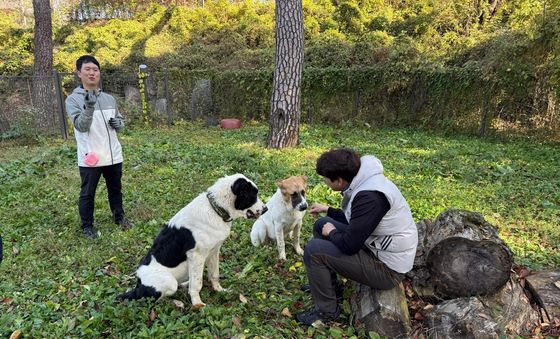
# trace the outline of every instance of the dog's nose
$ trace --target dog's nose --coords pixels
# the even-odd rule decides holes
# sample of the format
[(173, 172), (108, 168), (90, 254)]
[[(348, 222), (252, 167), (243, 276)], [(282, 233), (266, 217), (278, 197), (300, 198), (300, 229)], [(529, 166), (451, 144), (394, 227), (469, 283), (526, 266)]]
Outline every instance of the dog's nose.
[(268, 210), (267, 206), (265, 205), (261, 213), (261, 215), (267, 212)]
[(304, 203), (299, 206), (299, 210), (302, 211), (306, 210), (308, 208), (308, 204), (306, 203)]

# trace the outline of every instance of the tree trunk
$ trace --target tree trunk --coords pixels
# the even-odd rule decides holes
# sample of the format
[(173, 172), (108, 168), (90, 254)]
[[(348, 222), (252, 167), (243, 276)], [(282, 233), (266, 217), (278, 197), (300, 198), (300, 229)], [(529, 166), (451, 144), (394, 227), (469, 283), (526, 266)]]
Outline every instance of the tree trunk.
[(41, 122), (39, 127), (43, 127), (47, 126), (54, 120), (53, 113), (53, 99), (54, 97), (52, 89), (53, 53), (51, 10), (49, 0), (33, 0), (33, 6), (35, 22), (34, 27), (34, 59), (32, 92), (33, 104), (40, 116), (38, 120)]
[(299, 144), (299, 128), (301, 112), (301, 85), (303, 69), (304, 47), (303, 13), (301, 0), (277, 0), (275, 13), (276, 21), (276, 49), (275, 66), (269, 123), (268, 148), (281, 148), (294, 146)]

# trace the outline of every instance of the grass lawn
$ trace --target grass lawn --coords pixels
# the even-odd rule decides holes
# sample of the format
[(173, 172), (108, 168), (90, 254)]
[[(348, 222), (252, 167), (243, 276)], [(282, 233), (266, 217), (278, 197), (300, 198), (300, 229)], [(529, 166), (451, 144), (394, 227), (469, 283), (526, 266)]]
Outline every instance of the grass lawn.
[[(378, 156), (384, 164), (386, 175), (398, 185), (410, 204), (415, 220), (432, 219), (450, 207), (480, 212), (500, 230), (501, 236), (515, 253), (517, 263), (535, 268), (560, 267), (560, 154), (558, 146), (521, 141), (489, 140), (457, 135), (452, 136), (412, 130), (380, 129), (357, 126), (341, 127), (303, 125), (300, 147), (286, 150), (265, 149), (268, 126), (260, 124), (249, 125), (240, 130), (205, 129), (200, 124), (182, 124), (169, 128), (126, 131), (120, 138), (125, 154), (123, 181), (125, 208), (136, 227), (125, 233), (112, 224), (103, 180), (98, 188), (95, 216), (102, 238), (92, 241), (81, 237), (77, 209), (79, 182), (74, 141), (47, 141), (34, 145), (0, 144), (0, 233), (4, 239), (4, 260), (0, 266), (0, 338), (20, 329), (25, 337), (209, 337), (255, 336), (284, 337), (363, 337), (367, 335), (345, 324), (324, 329), (306, 328), (297, 325), (292, 315), (312, 305), (310, 296), (298, 290), (306, 280), (301, 260), (288, 244), (286, 262), (278, 264), (276, 247), (252, 248), (249, 236), (251, 221), (234, 221), (230, 238), (223, 244), (221, 265), (222, 285), (230, 291), (218, 294), (204, 287), (200, 296), (209, 305), (198, 312), (191, 311), (188, 293), (183, 288), (174, 296), (156, 303), (147, 299), (117, 305), (114, 296), (135, 285), (133, 273), (162, 225), (187, 203), (223, 175), (242, 172), (259, 185), (261, 198), (268, 200), (275, 191), (275, 182), (290, 175), (306, 174), (309, 178), (308, 200), (339, 206), (340, 195), (329, 191), (314, 170), (315, 161), (320, 153), (332, 147), (347, 146)], [(304, 244), (311, 236), (312, 218), (306, 215), (302, 237)], [(349, 307), (345, 301), (343, 323), (349, 322)]]

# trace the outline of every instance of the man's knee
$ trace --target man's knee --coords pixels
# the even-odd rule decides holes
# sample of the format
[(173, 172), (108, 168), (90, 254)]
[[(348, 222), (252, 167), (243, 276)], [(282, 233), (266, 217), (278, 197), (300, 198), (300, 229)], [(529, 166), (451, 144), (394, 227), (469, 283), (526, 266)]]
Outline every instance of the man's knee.
[(325, 223), (326, 224), (328, 222), (332, 222), (332, 219), (329, 217), (322, 217), (318, 219), (314, 224), (313, 231), (314, 229), (314, 235), (321, 235), (322, 237), (322, 229)]
[(314, 238), (316, 239), (311, 239), (306, 245), (304, 251), (304, 255), (303, 259), (306, 266), (310, 266), (312, 256), (320, 254), (322, 252), (321, 248), (323, 247), (323, 242), (327, 241), (322, 239), (318, 239)]

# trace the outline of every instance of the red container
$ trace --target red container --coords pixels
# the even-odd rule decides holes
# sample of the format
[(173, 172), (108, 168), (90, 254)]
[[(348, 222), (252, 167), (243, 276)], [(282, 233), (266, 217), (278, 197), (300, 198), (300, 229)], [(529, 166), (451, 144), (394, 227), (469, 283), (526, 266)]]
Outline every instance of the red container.
[(222, 119), (220, 122), (220, 127), (224, 129), (237, 129), (241, 128), (241, 121), (238, 119), (233, 118), (230, 118), (226, 119)]

